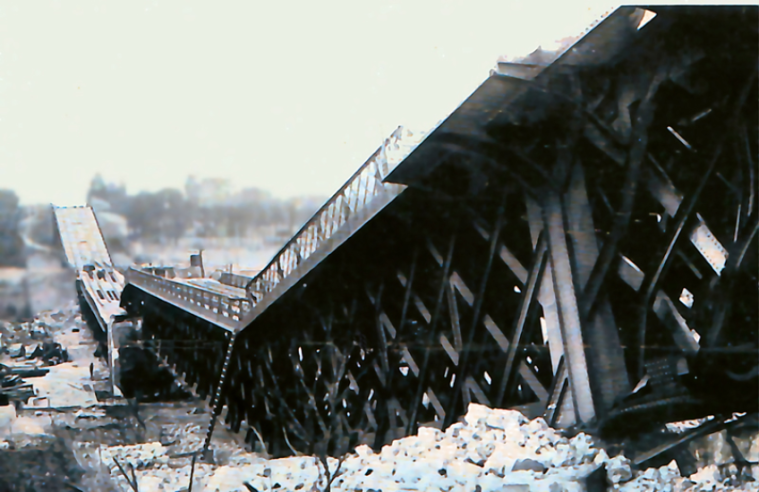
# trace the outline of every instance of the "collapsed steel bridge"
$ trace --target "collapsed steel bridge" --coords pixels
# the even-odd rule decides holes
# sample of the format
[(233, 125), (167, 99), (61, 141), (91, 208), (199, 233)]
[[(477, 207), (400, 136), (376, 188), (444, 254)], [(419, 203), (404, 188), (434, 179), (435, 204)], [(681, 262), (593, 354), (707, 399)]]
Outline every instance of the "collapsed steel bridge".
[(173, 277), (165, 272), (130, 269), (120, 303), (130, 317), (142, 318), (143, 335), (214, 409), (207, 445), (217, 416), (275, 457), (304, 451), (339, 454), (352, 444), (367, 443), (377, 447), (424, 424), (445, 428), (461, 416), (470, 402), (521, 410), (530, 417), (543, 416), (553, 426), (590, 430), (608, 436), (645, 430), (668, 421), (759, 410), (759, 358), (757, 256), (757, 8), (621, 8), (609, 12), (554, 52), (537, 51), (524, 58), (500, 61), (489, 77), (456, 111), (425, 135), (398, 129), (254, 279), (229, 275), (222, 282)]
[(76, 289), (82, 317), (94, 331), (97, 340), (107, 347), (108, 361), (110, 372), (111, 393), (116, 396), (120, 395), (119, 382), (118, 344), (114, 341), (114, 324), (123, 319), (125, 312), (120, 306), (120, 298), (125, 282), (124, 277), (114, 266), (104, 240), (103, 235), (92, 208), (87, 207), (54, 207), (53, 211), (57, 227), (57, 236), (69, 265), (76, 271)]

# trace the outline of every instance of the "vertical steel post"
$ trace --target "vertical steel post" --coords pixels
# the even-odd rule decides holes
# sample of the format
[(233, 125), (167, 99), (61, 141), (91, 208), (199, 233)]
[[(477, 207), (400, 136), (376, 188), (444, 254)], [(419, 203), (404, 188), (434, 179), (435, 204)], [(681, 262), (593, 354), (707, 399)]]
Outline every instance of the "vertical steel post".
[(550, 191), (546, 198), (543, 214), (548, 237), (549, 249), (561, 328), (568, 373), (578, 419), (582, 423), (589, 423), (595, 419), (596, 415), (593, 397), (585, 354), (578, 304), (567, 245), (561, 200), (557, 193)]

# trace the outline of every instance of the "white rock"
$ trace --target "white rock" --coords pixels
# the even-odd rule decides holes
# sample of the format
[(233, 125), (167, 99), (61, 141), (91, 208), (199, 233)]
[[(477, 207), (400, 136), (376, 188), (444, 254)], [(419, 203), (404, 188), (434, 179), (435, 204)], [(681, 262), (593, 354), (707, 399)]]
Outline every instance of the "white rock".
[(464, 419), (467, 425), (471, 427), (476, 427), (479, 421), (485, 419), (492, 414), (493, 410), (488, 407), (484, 405), (474, 403), (470, 403), (467, 410), (467, 414), (465, 415)]
[(503, 476), (506, 472), (511, 470), (516, 460), (521, 457), (520, 450), (510, 443), (506, 442), (497, 442), (492, 453), (486, 461), (483, 467), (485, 472), (489, 472)]
[(505, 430), (508, 429), (517, 429), (522, 424), (526, 423), (527, 420), (520, 412), (512, 410), (492, 410), (486, 417), (485, 422), (488, 427)]
[(609, 459), (606, 463), (608, 481), (613, 485), (626, 482), (632, 478), (632, 472), (629, 460), (621, 455)]
[(588, 434), (581, 433), (570, 440), (571, 445), (574, 450), (574, 454), (577, 460), (576, 463), (585, 463), (591, 461), (595, 458), (597, 451), (594, 447), (593, 439)]
[(689, 477), (692, 481), (699, 483), (703, 482), (712, 483), (718, 483), (722, 481), (722, 477), (717, 466), (713, 464), (700, 469)]
[(472, 484), (473, 487), (476, 482), (476, 479), (483, 471), (482, 467), (469, 463), (458, 461), (449, 464), (445, 467), (446, 475), (451, 479), (461, 485)]
[(597, 451), (596, 455), (593, 460), (593, 464), (599, 465), (606, 464), (609, 460), (610, 459), (607, 453), (604, 449), (601, 449)]
[(363, 444), (356, 447), (355, 450), (358, 456), (362, 458), (367, 457), (374, 455), (373, 451), (371, 447), (365, 444)]
[(444, 435), (439, 429), (432, 427), (423, 427), (418, 428), (418, 436), (421, 441), (433, 443), (438, 441), (442, 439)]
[(678, 466), (675, 460), (672, 460), (667, 466), (659, 468), (659, 473), (663, 482), (672, 483), (678, 478), (682, 478), (681, 477)]
[(0, 438), (9, 437), (12, 431), (13, 425), (17, 417), (15, 407), (12, 405), (7, 405), (5, 406), (0, 406)]
[(448, 427), (445, 431), (445, 438), (450, 439), (458, 438), (459, 434), (459, 431), (465, 427), (465, 424), (459, 423), (455, 423)]

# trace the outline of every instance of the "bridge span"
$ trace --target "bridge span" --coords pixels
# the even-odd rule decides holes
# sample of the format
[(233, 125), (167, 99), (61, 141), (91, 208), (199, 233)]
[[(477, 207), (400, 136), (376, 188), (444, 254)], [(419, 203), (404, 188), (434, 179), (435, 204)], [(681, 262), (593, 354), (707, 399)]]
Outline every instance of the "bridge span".
[(130, 268), (120, 302), (128, 317), (141, 319), (144, 338), (215, 408), (206, 446), (218, 415), (235, 431), (245, 431), (248, 442), (278, 456), (301, 452), (338, 454), (358, 442), (378, 447), (425, 424), (444, 429), (463, 415), (470, 402), (524, 411), (530, 417), (543, 416), (550, 425), (583, 429), (613, 435), (668, 421), (739, 411), (757, 411), (759, 370), (757, 296), (757, 105), (757, 8), (622, 7), (605, 13), (554, 51), (538, 50), (520, 59), (503, 59), (467, 100), (432, 130), (420, 134), (399, 127), (254, 279), (230, 275), (218, 282)]
[(54, 214), (57, 225), (58, 236), (69, 265), (76, 270), (76, 288), (83, 318), (95, 329), (97, 338), (101, 341), (106, 340), (112, 394), (120, 396), (119, 381), (118, 344), (113, 337), (119, 326), (123, 326), (126, 313), (120, 306), (121, 296), (125, 283), (123, 275), (114, 267), (92, 207), (85, 207), (54, 207)]

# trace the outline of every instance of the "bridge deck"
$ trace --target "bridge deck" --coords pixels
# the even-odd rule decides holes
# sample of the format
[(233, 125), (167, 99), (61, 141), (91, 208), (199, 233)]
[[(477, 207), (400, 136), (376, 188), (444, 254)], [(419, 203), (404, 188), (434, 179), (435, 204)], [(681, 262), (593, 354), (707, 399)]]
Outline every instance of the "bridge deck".
[(212, 287), (210, 282), (204, 283), (198, 279), (192, 282), (185, 279), (169, 279), (157, 276), (131, 267), (127, 272), (126, 276), (128, 284), (154, 297), (196, 317), (230, 332), (239, 331), (241, 317), (250, 309), (251, 301), (243, 297), (239, 297), (244, 291), (218, 283)]
[[(115, 269), (92, 207), (85, 207), (55, 207), (54, 212), (59, 236), (68, 261), (76, 270), (77, 280), (77, 289), (81, 297), (80, 303), (84, 318), (93, 318), (101, 334), (106, 334), (110, 374), (111, 391), (115, 396), (120, 395), (119, 382), (118, 356), (113, 331), (113, 319), (126, 313), (120, 306), (125, 280), (122, 274)], [(84, 309), (85, 304), (89, 309)]]
[(300, 280), (399, 195), (405, 186), (384, 182), (384, 178), (422, 141), (422, 136), (399, 127), (340, 189), (275, 256), (268, 265), (245, 285), (246, 293), (240, 292), (246, 277), (237, 275), (226, 275), (224, 279), (235, 286), (230, 286), (208, 279), (167, 279), (131, 268), (127, 276), (130, 284), (198, 317), (235, 333), (246, 327), (276, 299)]
[(68, 261), (78, 271), (83, 269), (85, 265), (106, 266), (111, 266), (112, 262), (93, 210), (88, 206), (81, 207), (55, 207), (54, 212), (57, 223), (61, 241)]
[(177, 281), (192, 286), (217, 294), (224, 296), (231, 299), (246, 299), (246, 292), (244, 288), (231, 286), (209, 278), (188, 278), (184, 279), (174, 279)]
[(120, 307), (120, 296), (125, 283), (124, 278), (114, 267), (92, 207), (84, 207), (55, 207), (54, 212), (58, 228), (58, 233), (68, 262), (76, 271), (84, 299), (91, 310), (102, 332), (106, 333), (111, 316), (125, 313)]

